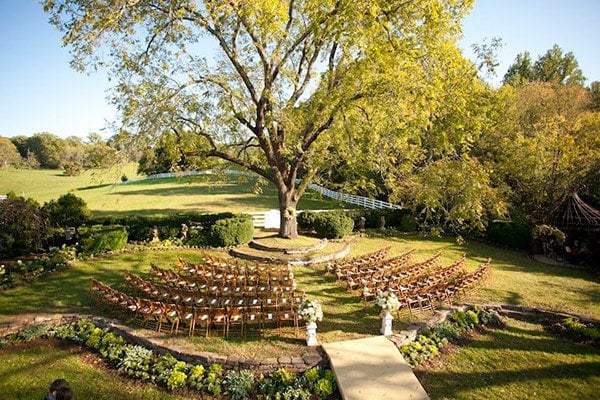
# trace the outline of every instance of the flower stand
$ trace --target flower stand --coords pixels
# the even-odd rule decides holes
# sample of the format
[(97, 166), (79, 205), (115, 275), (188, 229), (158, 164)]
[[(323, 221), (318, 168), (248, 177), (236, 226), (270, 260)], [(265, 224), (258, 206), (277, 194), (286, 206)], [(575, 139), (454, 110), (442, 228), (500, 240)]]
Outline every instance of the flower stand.
[(392, 334), (392, 325), (393, 317), (390, 311), (386, 310), (385, 309), (384, 314), (382, 320), (382, 324), (380, 332), (383, 335), (387, 336)]
[(306, 324), (307, 338), (307, 346), (314, 346), (318, 345), (316, 332), (317, 326), (316, 322), (310, 321)]

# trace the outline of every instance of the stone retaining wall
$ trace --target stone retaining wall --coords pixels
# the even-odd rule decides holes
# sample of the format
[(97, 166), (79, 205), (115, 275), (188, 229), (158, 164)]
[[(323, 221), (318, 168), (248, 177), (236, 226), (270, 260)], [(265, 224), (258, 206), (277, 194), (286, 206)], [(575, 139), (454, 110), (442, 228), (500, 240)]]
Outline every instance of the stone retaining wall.
[(134, 330), (113, 320), (100, 317), (78, 314), (52, 314), (50, 315), (21, 315), (0, 320), (0, 338), (15, 334), (24, 328), (39, 325), (59, 325), (74, 322), (83, 318), (88, 319), (99, 327), (106, 328), (119, 334), (129, 343), (139, 345), (152, 350), (158, 354), (164, 354), (169, 353), (178, 359), (189, 363), (209, 366), (215, 363), (221, 364), (226, 370), (235, 370), (248, 369), (261, 372), (267, 375), (281, 368), (296, 372), (302, 372), (316, 366), (329, 367), (329, 361), (320, 345), (313, 349), (308, 349), (302, 356), (259, 359), (248, 359), (233, 355), (226, 356), (208, 352), (198, 352), (167, 344), (160, 338), (145, 336)]

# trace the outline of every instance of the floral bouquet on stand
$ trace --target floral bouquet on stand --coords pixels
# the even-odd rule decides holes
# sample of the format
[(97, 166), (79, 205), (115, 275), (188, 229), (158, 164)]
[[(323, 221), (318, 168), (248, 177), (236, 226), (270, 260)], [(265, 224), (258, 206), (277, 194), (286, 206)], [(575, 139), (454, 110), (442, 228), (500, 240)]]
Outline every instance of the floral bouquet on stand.
[(306, 327), (307, 333), (307, 346), (314, 346), (318, 345), (317, 336), (316, 332), (317, 326), (316, 322), (323, 320), (323, 314), (321, 304), (316, 300), (312, 300), (312, 301), (307, 298), (305, 298), (299, 306), (298, 309), (298, 315), (307, 321)]
[(393, 317), (391, 313), (393, 311), (397, 311), (400, 307), (400, 302), (397, 296), (392, 292), (388, 290), (384, 291), (378, 290), (376, 298), (376, 303), (382, 310), (381, 314), (382, 316), (382, 325), (380, 331), (380, 333), (387, 336), (393, 333), (392, 329), (392, 325)]
[(388, 290), (384, 291), (378, 290), (376, 297), (376, 304), (382, 308), (382, 313), (395, 311), (400, 308), (400, 302), (397, 296), (393, 292)]
[(315, 322), (323, 320), (323, 314), (321, 305), (318, 300), (310, 300), (306, 297), (299, 306), (298, 309), (298, 315), (302, 318), (310, 322)]

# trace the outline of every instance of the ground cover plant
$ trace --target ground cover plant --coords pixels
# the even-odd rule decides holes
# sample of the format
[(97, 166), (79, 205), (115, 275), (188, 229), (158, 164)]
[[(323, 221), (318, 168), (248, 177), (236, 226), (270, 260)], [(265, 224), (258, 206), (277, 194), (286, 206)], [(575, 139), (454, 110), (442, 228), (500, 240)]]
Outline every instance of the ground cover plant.
[(77, 398), (84, 398), (103, 400), (121, 399), (142, 400), (181, 400), (191, 398), (182, 393), (174, 394), (152, 384), (136, 382), (105, 367), (101, 359), (97, 356), (77, 345), (52, 339), (39, 339), (32, 341), (0, 349), (0, 378), (4, 398), (28, 400), (33, 399), (42, 399), (45, 395), (51, 382), (58, 378), (65, 378), (70, 384)]
[(208, 366), (190, 364), (178, 360), (170, 354), (159, 355), (152, 350), (141, 346), (128, 343), (119, 335), (107, 329), (102, 329), (89, 320), (81, 319), (76, 322), (65, 325), (54, 326), (40, 325), (25, 328), (3, 342), (7, 347), (24, 342), (29, 342), (41, 337), (48, 338), (54, 337), (74, 342), (99, 353), (107, 365), (137, 380), (148, 381), (172, 390), (187, 388), (191, 390), (217, 397), (224, 395), (233, 400), (240, 399), (255, 398), (267, 400), (272, 399), (319, 399), (328, 398), (336, 393), (336, 385), (334, 376), (330, 370), (314, 367), (300, 374), (280, 369), (267, 376), (249, 370), (225, 371), (221, 365), (216, 363)]
[(474, 337), (459, 347), (448, 346), (441, 356), (433, 359), (416, 370), (417, 376), (432, 399), (513, 399), (517, 398), (540, 399), (596, 399), (600, 385), (600, 349), (558, 337), (544, 330), (541, 325), (506, 318), (507, 327), (495, 329)]

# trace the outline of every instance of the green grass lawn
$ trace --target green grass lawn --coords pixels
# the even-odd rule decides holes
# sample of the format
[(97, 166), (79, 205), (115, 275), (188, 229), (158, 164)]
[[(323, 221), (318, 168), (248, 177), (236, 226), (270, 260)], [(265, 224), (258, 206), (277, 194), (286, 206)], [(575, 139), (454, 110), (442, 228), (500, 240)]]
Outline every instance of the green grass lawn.
[[(442, 264), (449, 264), (464, 253), (468, 254), (467, 267), (473, 270), (489, 256), (493, 257), (491, 278), (479, 291), (460, 300), (468, 302), (505, 302), (570, 312), (600, 319), (600, 277), (584, 271), (540, 264), (521, 253), (501, 249), (474, 241), (460, 246), (449, 238), (429, 239), (414, 235), (385, 239), (357, 237), (353, 239), (351, 255), (363, 254), (388, 245), (392, 246), (390, 257), (413, 248), (417, 250), (415, 259), (425, 259), (438, 252), (442, 252)], [(89, 293), (89, 279), (94, 277), (120, 290), (129, 291), (123, 280), (123, 272), (127, 269), (138, 274), (149, 275), (151, 262), (163, 266), (171, 266), (178, 255), (193, 262), (199, 259), (199, 250), (176, 250), (117, 255), (99, 259), (76, 262), (72, 268), (54, 273), (28, 286), (5, 291), (0, 297), (0, 315), (12, 315), (37, 312), (71, 312), (98, 313), (91, 301)], [(331, 276), (325, 274), (325, 266), (294, 268), (299, 290), (305, 290), (310, 297), (322, 300), (325, 317), (319, 324), (318, 333), (320, 342), (344, 340), (378, 334), (379, 320), (377, 308), (371, 303), (360, 303), (358, 292), (349, 292)], [(183, 346), (195, 349), (247, 356), (262, 354), (267, 357), (305, 351), (302, 335), (295, 337), (293, 330), (288, 328), (280, 337), (274, 330), (265, 332), (264, 338), (257, 335), (246, 338), (233, 337), (227, 340), (216, 337), (189, 339), (184, 335), (168, 339)], [(394, 328), (398, 331), (414, 321), (406, 317), (394, 321)]]
[[(64, 176), (60, 170), (18, 170), (14, 169), (0, 170), (0, 194), (11, 191), (19, 195), (32, 198), (42, 203), (57, 198), (61, 195), (70, 192), (85, 200), (90, 210), (97, 216), (144, 215), (160, 215), (179, 212), (200, 212), (207, 213), (229, 211), (235, 213), (278, 209), (277, 192), (272, 183), (262, 188), (261, 192), (257, 194), (254, 189), (256, 179), (251, 177), (222, 175), (202, 176), (150, 180), (130, 183), (125, 185), (113, 185), (119, 182), (122, 174), (126, 174), (130, 179), (136, 178), (135, 165), (130, 164), (120, 168), (98, 171), (86, 171), (80, 176), (72, 177)], [(349, 207), (322, 197), (316, 193), (307, 192), (300, 202), (297, 209), (327, 209)]]
[(43, 399), (52, 381), (58, 378), (64, 378), (69, 382), (76, 399), (112, 400), (117, 399), (140, 400), (179, 400), (192, 398), (191, 396), (179, 395), (168, 392), (148, 383), (142, 383), (134, 381), (113, 370), (103, 366), (103, 361), (93, 354), (77, 346), (54, 340), (39, 339), (35, 341), (0, 350), (0, 386), (3, 398), (17, 400)]
[(544, 331), (540, 325), (508, 319), (506, 328), (493, 330), (479, 336), (461, 347), (452, 347), (441, 356), (418, 368), (417, 375), (432, 399), (499, 399), (597, 399), (600, 392), (600, 349), (571, 342)]

